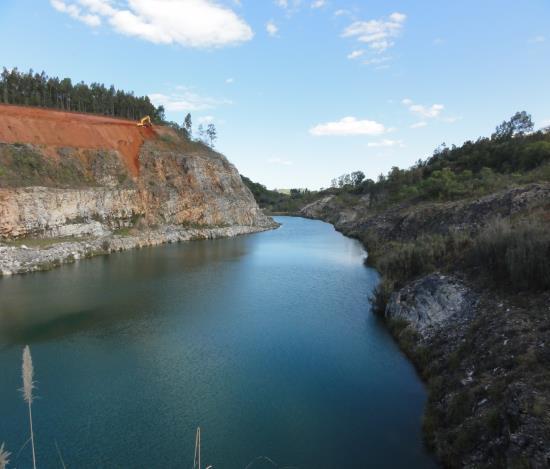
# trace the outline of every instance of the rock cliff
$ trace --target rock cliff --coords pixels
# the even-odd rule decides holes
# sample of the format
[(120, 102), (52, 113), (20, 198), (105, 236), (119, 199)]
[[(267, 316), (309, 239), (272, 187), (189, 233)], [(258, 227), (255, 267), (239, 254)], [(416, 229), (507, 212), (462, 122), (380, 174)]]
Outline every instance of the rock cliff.
[(474, 234), (495, 217), (511, 217), (537, 209), (550, 207), (550, 183), (534, 183), (523, 186), (502, 190), (479, 198), (437, 203), (433, 202), (400, 204), (390, 206), (385, 209), (371, 208), (369, 196), (356, 197), (351, 200), (343, 200), (335, 195), (326, 196), (302, 208), (301, 215), (308, 218), (322, 219), (331, 223), (345, 234), (358, 236), (362, 233), (373, 233), (385, 240), (413, 240), (423, 234), (439, 234), (444, 235), (454, 232), (462, 232)]
[[(251, 193), (243, 183), (237, 170), (224, 156), (201, 143), (184, 138), (168, 127), (158, 126), (139, 128), (134, 122), (98, 116), (23, 107), (0, 105), (0, 242), (8, 243), (18, 239), (35, 238), (69, 241), (65, 238), (107, 238), (120, 235), (125, 229), (143, 240), (122, 244), (122, 248), (200, 237), (228, 236), (273, 228), (277, 225), (259, 209)], [(3, 250), (4, 273), (18, 272), (40, 268), (50, 264), (39, 261), (43, 254), (34, 253), (35, 262), (29, 262), (30, 253), (11, 248)], [(56, 263), (68, 261), (75, 256), (55, 256)], [(88, 254), (109, 251), (104, 249), (87, 250), (80, 246)]]
[(0, 106), (0, 238), (104, 235), (118, 229), (135, 226), (184, 225), (196, 227), (251, 226), (262, 228), (273, 226), (273, 222), (260, 211), (250, 192), (244, 185), (236, 168), (222, 155), (199, 143), (185, 140), (170, 129), (162, 127), (140, 128), (132, 122), (109, 118), (11, 106)]

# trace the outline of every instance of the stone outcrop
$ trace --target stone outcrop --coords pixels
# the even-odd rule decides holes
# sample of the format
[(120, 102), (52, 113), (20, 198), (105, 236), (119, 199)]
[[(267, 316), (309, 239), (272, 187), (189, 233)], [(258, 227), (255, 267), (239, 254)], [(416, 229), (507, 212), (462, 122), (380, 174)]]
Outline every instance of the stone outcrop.
[(458, 327), (462, 324), (468, 323), (473, 317), (477, 300), (476, 296), (468, 287), (455, 277), (438, 273), (434, 273), (423, 277), (408, 284), (401, 289), (393, 293), (386, 307), (385, 315), (388, 319), (405, 321), (415, 329), (424, 338), (428, 338), (442, 330), (448, 327)]
[(546, 468), (550, 463), (550, 425), (547, 412), (549, 405), (547, 398), (550, 331), (548, 314), (549, 292), (520, 296), (476, 288), (455, 276), (433, 273), (411, 282), (392, 294), (385, 311), (391, 330), (428, 382), (430, 394), (425, 421), (425, 429), (444, 466), (472, 468), (489, 467), (530, 467), (538, 469)]
[(304, 207), (300, 213), (303, 217), (320, 219), (330, 222), (339, 230), (348, 235), (355, 235), (368, 232), (374, 234), (381, 239), (405, 241), (412, 240), (423, 234), (445, 234), (462, 231), (473, 235), (488, 222), (497, 216), (508, 217), (550, 205), (550, 184), (534, 183), (519, 187), (506, 189), (479, 198), (440, 203), (429, 202), (414, 204), (397, 204), (383, 210), (371, 210), (369, 197), (355, 197), (352, 201), (339, 199), (333, 195), (326, 196)]
[(63, 189), (43, 187), (24, 187), (9, 189), (0, 187), (0, 236), (5, 239), (10, 239), (29, 236), (54, 237), (73, 236), (105, 235), (114, 229), (130, 226), (133, 217), (145, 213), (137, 189), (86, 188), (80, 189)]
[(328, 221), (338, 227), (345, 226), (364, 220), (369, 214), (370, 202), (370, 197), (368, 194), (357, 198), (351, 206), (346, 204), (338, 199), (335, 195), (329, 195), (321, 198), (303, 207), (299, 214), (307, 218), (320, 219)]

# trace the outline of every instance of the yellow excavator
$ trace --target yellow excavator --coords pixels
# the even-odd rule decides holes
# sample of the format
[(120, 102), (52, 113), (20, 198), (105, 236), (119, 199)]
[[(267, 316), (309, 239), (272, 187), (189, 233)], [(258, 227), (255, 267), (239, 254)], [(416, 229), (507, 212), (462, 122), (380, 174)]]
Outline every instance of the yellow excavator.
[(137, 124), (138, 127), (152, 127), (152, 122), (150, 116), (146, 116), (142, 118), (141, 118)]

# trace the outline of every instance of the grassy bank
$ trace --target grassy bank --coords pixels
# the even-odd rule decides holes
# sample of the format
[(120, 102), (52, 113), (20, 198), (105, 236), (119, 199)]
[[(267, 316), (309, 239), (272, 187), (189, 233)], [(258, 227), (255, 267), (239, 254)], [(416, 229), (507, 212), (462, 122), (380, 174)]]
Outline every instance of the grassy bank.
[(467, 273), (470, 278), (476, 282), (494, 289), (518, 292), (527, 291), (536, 292), (550, 289), (550, 224), (545, 221), (542, 214), (515, 220), (495, 218), (486, 225), (478, 234), (472, 235), (464, 232), (450, 233), (446, 235), (422, 235), (414, 241), (384, 241), (378, 238), (372, 233), (365, 233), (361, 240), (369, 249), (368, 263), (382, 273), (382, 280), (373, 297), (374, 312), (383, 314), (389, 295), (409, 282), (420, 276), (434, 271), (453, 272), (461, 270)]

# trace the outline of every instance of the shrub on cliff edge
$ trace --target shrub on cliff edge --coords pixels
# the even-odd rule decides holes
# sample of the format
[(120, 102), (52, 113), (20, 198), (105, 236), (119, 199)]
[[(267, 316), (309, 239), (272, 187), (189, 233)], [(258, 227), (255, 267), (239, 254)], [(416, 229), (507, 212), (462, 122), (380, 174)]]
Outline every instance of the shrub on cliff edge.
[(537, 219), (527, 219), (514, 224), (507, 220), (497, 218), (487, 225), (475, 240), (471, 253), (470, 260), (471, 264), (479, 267), (498, 284), (509, 283), (517, 290), (544, 290), (550, 288), (550, 231), (546, 225)]

